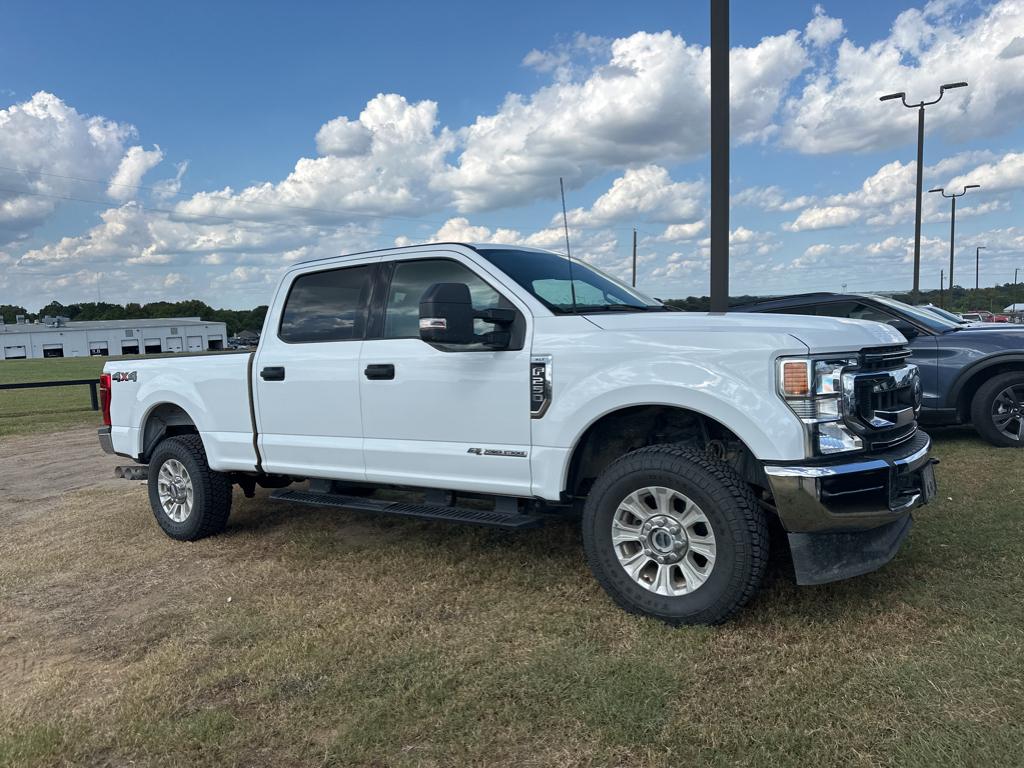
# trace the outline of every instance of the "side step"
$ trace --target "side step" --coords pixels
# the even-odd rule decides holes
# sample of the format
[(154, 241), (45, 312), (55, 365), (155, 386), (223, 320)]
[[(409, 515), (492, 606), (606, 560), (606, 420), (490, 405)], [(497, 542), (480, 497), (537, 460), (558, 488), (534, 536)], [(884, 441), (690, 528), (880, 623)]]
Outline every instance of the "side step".
[(301, 490), (282, 489), (271, 494), (271, 499), (315, 506), (331, 507), (354, 511), (367, 512), (517, 530), (538, 527), (545, 521), (538, 516), (516, 513), (507, 513), (494, 510), (481, 510), (461, 507), (389, 501), (331, 493), (313, 492)]

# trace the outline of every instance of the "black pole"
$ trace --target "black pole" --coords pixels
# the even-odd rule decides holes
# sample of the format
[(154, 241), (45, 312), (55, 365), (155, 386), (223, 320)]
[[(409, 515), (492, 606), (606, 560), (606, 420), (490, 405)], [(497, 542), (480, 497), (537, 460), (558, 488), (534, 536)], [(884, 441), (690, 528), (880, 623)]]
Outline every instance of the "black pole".
[(916, 201), (914, 247), (914, 258), (913, 295), (915, 303), (918, 299), (920, 286), (920, 254), (923, 184), (923, 158), (924, 124), (925, 111), (923, 103), (919, 108), (918, 121), (918, 138), (916, 170)]
[(711, 27), (710, 42), (710, 141), (711, 145), (710, 244), (710, 310), (715, 313), (728, 311), (729, 278), (729, 0), (710, 0)]
[(635, 227), (633, 229), (632, 254), (632, 286), (635, 287), (637, 280), (637, 231)]
[(97, 387), (98, 381), (89, 383), (91, 403), (91, 410), (95, 411), (99, 411), (99, 406), (97, 394)]
[(950, 253), (950, 265), (949, 269), (950, 275), (950, 280), (949, 284), (952, 297), (952, 290), (954, 283), (954, 250), (955, 228), (956, 196), (952, 196), (951, 215)]
[(945, 284), (944, 275), (944, 270), (940, 270), (940, 307), (944, 308), (944, 288)]
[(976, 247), (976, 291), (978, 291), (980, 287), (979, 277), (980, 273), (980, 247)]

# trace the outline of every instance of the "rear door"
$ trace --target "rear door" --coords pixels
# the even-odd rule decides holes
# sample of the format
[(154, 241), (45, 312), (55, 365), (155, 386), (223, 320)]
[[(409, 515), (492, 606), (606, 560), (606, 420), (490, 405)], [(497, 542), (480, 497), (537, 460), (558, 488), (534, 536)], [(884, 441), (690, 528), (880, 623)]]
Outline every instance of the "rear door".
[(258, 349), (253, 372), (259, 443), (263, 464), (266, 472), (355, 480), (364, 478), (360, 405), (360, 381), (356, 370), (365, 333), (378, 256), (368, 260), (299, 273), (282, 289), (287, 291), (284, 300), (276, 302)]
[[(475, 271), (462, 254), (433, 251), (418, 257), (382, 264), (382, 273), (390, 275), (380, 330), (364, 342), (359, 366), (367, 481), (406, 484), (515, 495), (530, 495), (529, 313)], [(419, 301), (425, 290), (438, 281), (468, 284), (475, 309), (510, 308), (518, 312), (511, 348), (497, 351), (479, 344), (442, 347), (426, 343), (418, 337)], [(494, 330), (494, 326), (478, 320), (477, 334)]]

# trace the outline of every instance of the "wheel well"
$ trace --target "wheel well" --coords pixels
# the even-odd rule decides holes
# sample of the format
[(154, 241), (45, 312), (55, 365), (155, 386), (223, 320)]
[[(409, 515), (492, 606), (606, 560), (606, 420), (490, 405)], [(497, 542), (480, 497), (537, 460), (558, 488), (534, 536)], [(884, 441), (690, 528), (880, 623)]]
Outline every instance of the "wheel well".
[(179, 406), (169, 403), (163, 403), (152, 409), (146, 419), (143, 429), (142, 453), (140, 457), (141, 461), (147, 461), (153, 450), (162, 440), (172, 436), (186, 434), (198, 434), (198, 430), (189, 415)]
[(971, 404), (978, 389), (987, 381), (993, 377), (1008, 372), (1024, 372), (1024, 361), (1009, 361), (986, 367), (972, 374), (963, 385), (957, 399), (957, 414), (962, 421), (971, 422)]
[(566, 489), (571, 496), (585, 495), (597, 477), (612, 461), (629, 452), (650, 445), (666, 443), (682, 444), (708, 453), (727, 462), (748, 482), (761, 486), (767, 485), (760, 465), (744, 443), (725, 426), (705, 415), (679, 407), (658, 405), (628, 407), (606, 414), (588, 427), (574, 449), (570, 462)]

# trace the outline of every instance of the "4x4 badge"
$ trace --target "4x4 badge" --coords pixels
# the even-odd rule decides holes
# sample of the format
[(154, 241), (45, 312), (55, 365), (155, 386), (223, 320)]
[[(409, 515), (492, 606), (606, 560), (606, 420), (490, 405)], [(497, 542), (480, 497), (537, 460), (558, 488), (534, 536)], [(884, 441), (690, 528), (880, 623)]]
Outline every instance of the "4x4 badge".
[(112, 381), (119, 382), (137, 381), (137, 371), (131, 371), (129, 372), (114, 372), (111, 376)]

